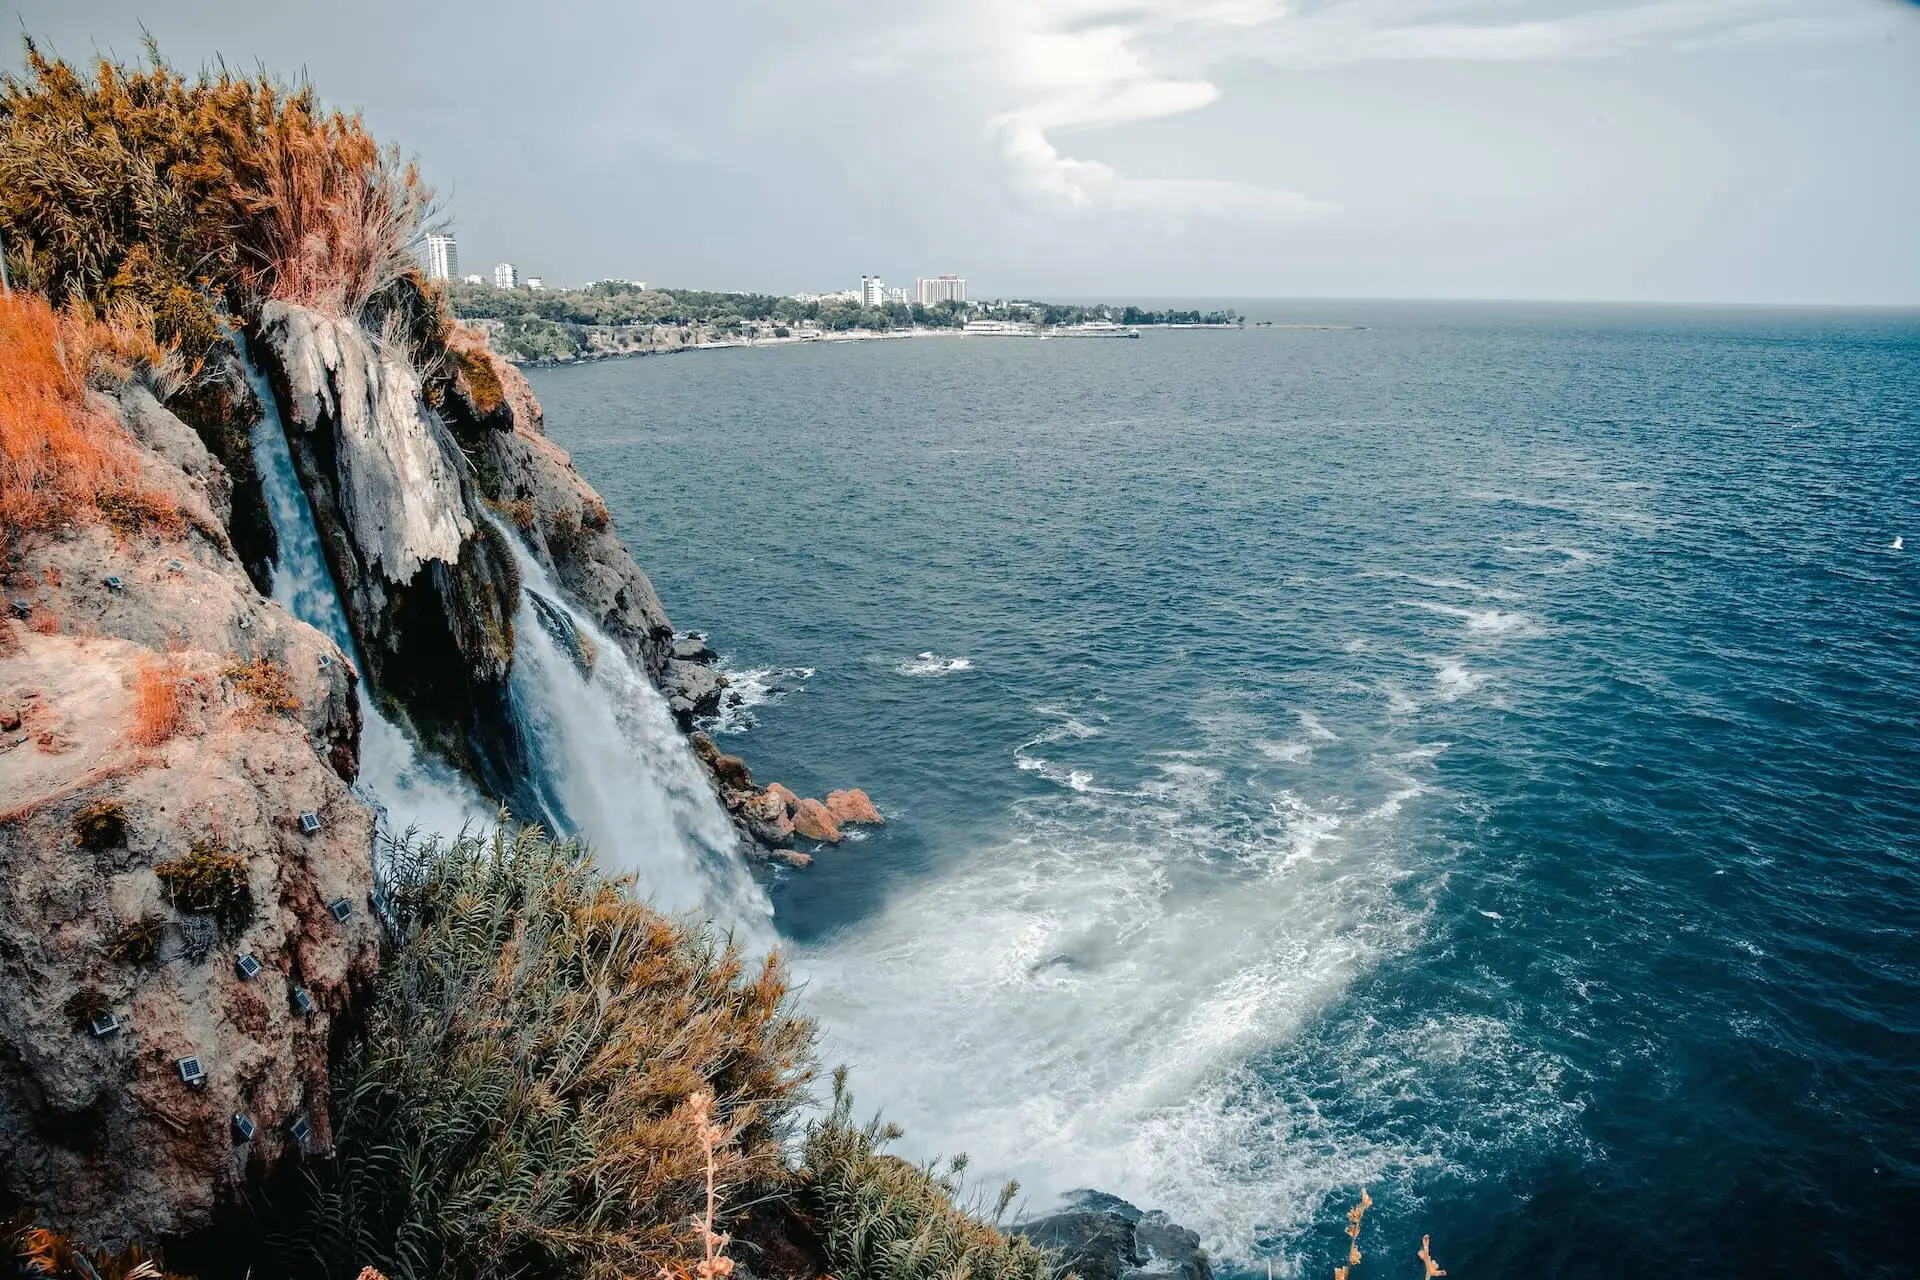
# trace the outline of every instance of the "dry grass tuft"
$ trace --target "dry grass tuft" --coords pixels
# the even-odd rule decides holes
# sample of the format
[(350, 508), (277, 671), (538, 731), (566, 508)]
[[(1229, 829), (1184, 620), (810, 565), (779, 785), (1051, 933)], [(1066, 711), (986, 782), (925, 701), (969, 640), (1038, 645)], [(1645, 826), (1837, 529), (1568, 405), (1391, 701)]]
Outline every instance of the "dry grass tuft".
[(0, 1274), (56, 1280), (190, 1280), (165, 1271), (159, 1259), (137, 1244), (117, 1254), (82, 1246), (69, 1237), (32, 1225), (30, 1219), (22, 1217), (0, 1226)]
[(87, 399), (85, 363), (70, 353), (89, 350), (42, 296), (20, 292), (0, 299), (0, 545), (30, 531), (69, 521), (112, 518), (118, 527), (155, 527), (172, 532), (184, 527), (171, 500), (142, 482), (133, 442), (116, 420)]
[(260, 294), (339, 315), (358, 316), (373, 297), (418, 268), (413, 250), (433, 200), (412, 163), (403, 163), (397, 148), (381, 148), (367, 133), (359, 116), (322, 112), (309, 95), (288, 97), (263, 123), (246, 158), (259, 185), (238, 193), (238, 203), (247, 218), (240, 236)]
[(263, 715), (292, 716), (299, 711), (301, 703), (292, 691), (287, 666), (262, 656), (249, 660), (235, 658), (223, 673), (234, 688), (248, 699), (255, 711)]
[(177, 660), (158, 661), (143, 657), (135, 673), (134, 725), (129, 737), (135, 744), (148, 747), (159, 747), (181, 731), (184, 723), (181, 689), (182, 670)]
[(223, 848), (215, 841), (197, 841), (186, 855), (156, 865), (154, 869), (164, 888), (171, 904), (181, 911), (211, 914), (217, 918), (230, 933), (236, 932), (252, 918), (253, 908), (246, 860), (238, 854)]

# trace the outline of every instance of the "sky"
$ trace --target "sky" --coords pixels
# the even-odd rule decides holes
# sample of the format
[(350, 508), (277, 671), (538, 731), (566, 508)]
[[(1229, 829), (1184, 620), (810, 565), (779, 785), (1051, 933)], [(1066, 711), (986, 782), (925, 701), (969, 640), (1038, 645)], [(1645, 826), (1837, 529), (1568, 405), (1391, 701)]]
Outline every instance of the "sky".
[(1422, 297), (1920, 305), (1920, 3), (1910, 0), (727, 0), (712, 3), (339, 0), (321, 6), (240, 0), (15, 0), (20, 27), (68, 58), (139, 57), (143, 26), (178, 68), (210, 62), (310, 77), (331, 104), (360, 109), (375, 132), (417, 155), (457, 233), (463, 271), (487, 273), (503, 259), (556, 285), (614, 276), (676, 286), (785, 292), (850, 289), (864, 273), (902, 284), (947, 271), (968, 277), (972, 297)]

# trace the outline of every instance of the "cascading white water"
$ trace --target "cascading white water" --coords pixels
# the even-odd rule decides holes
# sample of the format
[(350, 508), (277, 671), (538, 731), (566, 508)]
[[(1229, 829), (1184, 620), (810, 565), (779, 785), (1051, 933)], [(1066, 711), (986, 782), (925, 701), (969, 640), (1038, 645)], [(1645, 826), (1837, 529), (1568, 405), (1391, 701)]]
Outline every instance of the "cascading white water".
[[(525, 587), (516, 616), (517, 647), (510, 683), (511, 703), (534, 769), (530, 790), (542, 801), (541, 819), (555, 833), (585, 837), (609, 872), (637, 874), (643, 890), (665, 911), (705, 914), (730, 930), (747, 950), (764, 952), (772, 947), (771, 906), (737, 854), (735, 833), (660, 694), (614, 642), (572, 609), (546, 572), (510, 531), (502, 530), (515, 553)], [(295, 616), (326, 633), (364, 670), (308, 501), (299, 483), (272, 388), (241, 347), (241, 359), (264, 412), (250, 440), (279, 547), (272, 595)], [(359, 789), (383, 811), (382, 837), (391, 840), (408, 831), (449, 836), (496, 821), (496, 810), (453, 770), (421, 753), (403, 730), (364, 697)], [(588, 674), (555, 636), (568, 638), (595, 656)]]
[(536, 772), (536, 787), (556, 829), (585, 836), (598, 852), (603, 868), (617, 873), (636, 872), (656, 904), (669, 911), (699, 911), (731, 930), (749, 950), (765, 950), (772, 944), (771, 905), (736, 852), (737, 837), (661, 695), (614, 641), (570, 607), (544, 568), (508, 530), (501, 529), (514, 549), (524, 584), (515, 622), (516, 653), (510, 688), (512, 704)]
[[(271, 385), (250, 360), (242, 339), (236, 335), (243, 367), (264, 414), (249, 439), (278, 546), (273, 576), (273, 598), (292, 614), (331, 637), (364, 674), (365, 670), (327, 563), (309, 501), (299, 483)], [(492, 823), (495, 810), (452, 770), (422, 755), (399, 726), (386, 718), (363, 688), (358, 790), (383, 816), (379, 837), (388, 842), (410, 831), (450, 837), (469, 827), (478, 828)]]

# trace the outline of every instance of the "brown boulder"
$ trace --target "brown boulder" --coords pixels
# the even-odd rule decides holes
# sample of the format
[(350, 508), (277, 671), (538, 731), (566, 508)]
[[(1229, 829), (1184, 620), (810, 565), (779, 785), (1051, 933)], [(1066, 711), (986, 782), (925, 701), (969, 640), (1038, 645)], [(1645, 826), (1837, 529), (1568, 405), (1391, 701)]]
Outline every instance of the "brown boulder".
[(789, 814), (795, 813), (800, 803), (800, 798), (793, 792), (777, 781), (768, 785), (766, 789), (767, 793), (778, 797), (784, 805)]
[(794, 824), (785, 800), (770, 790), (753, 793), (740, 805), (740, 813), (746, 821), (751, 834), (765, 844), (776, 845), (791, 839), (794, 831)]
[(883, 825), (885, 820), (862, 788), (831, 791), (825, 799), (825, 806), (832, 818), (839, 824), (854, 824)]
[(838, 826), (824, 804), (811, 798), (804, 798), (799, 800), (794, 810), (792, 822), (794, 831), (803, 837), (823, 843), (838, 843), (842, 837)]

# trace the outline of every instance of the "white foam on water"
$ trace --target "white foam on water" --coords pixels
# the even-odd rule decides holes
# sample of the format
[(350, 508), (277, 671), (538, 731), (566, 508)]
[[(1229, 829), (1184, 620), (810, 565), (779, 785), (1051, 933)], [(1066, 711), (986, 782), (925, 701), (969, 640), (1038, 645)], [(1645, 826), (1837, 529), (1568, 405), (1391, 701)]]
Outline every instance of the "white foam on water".
[(1462, 659), (1443, 659), (1436, 661), (1435, 683), (1437, 687), (1437, 696), (1443, 701), (1453, 701), (1476, 692), (1486, 683), (1486, 675), (1469, 671)]
[(1272, 760), (1288, 763), (1298, 763), (1308, 760), (1313, 752), (1311, 744), (1295, 740), (1276, 741), (1270, 740), (1257, 740), (1251, 745), (1263, 755)]
[(722, 697), (719, 711), (712, 716), (703, 718), (702, 723), (712, 734), (731, 734), (744, 732), (758, 724), (755, 709), (784, 700), (816, 675), (814, 668), (800, 667), (777, 668), (773, 667), (735, 669), (722, 663), (721, 672), (728, 679), (728, 688)]
[(1333, 742), (1338, 740), (1338, 735), (1328, 728), (1310, 711), (1296, 710), (1295, 714), (1301, 727), (1312, 740), (1322, 742)]
[(938, 677), (968, 670), (972, 667), (971, 659), (963, 657), (946, 658), (932, 651), (923, 651), (910, 660), (901, 663), (893, 669), (898, 675), (913, 677)]
[(1425, 916), (1401, 901), (1403, 808), (1428, 789), (1399, 762), (1373, 777), (1370, 809), (1296, 788), (1248, 797), (1233, 765), (1251, 744), (1241, 741), (1209, 753), (1164, 751), (1146, 761), (1155, 773), (1134, 793), (1076, 791), (1015, 806), (1013, 835), (959, 855), (947, 873), (907, 886), (875, 915), (793, 958), (823, 1029), (825, 1061), (851, 1065), (861, 1107), (882, 1107), (908, 1131), (903, 1150), (916, 1158), (966, 1150), (981, 1181), (1017, 1176), (1036, 1211), (1075, 1187), (1094, 1186), (1173, 1213), (1228, 1258), (1250, 1259), (1261, 1231), (1313, 1222), (1328, 1194), (1423, 1160), (1423, 1154), (1340, 1129), (1338, 1142), (1294, 1098), (1249, 1098), (1249, 1064), (1280, 1050), (1381, 958), (1415, 945)]
[(1403, 601), (1402, 604), (1430, 612), (1458, 618), (1465, 622), (1468, 631), (1491, 636), (1535, 636), (1543, 633), (1543, 629), (1534, 619), (1523, 613), (1489, 609), (1477, 610), (1428, 601)]

